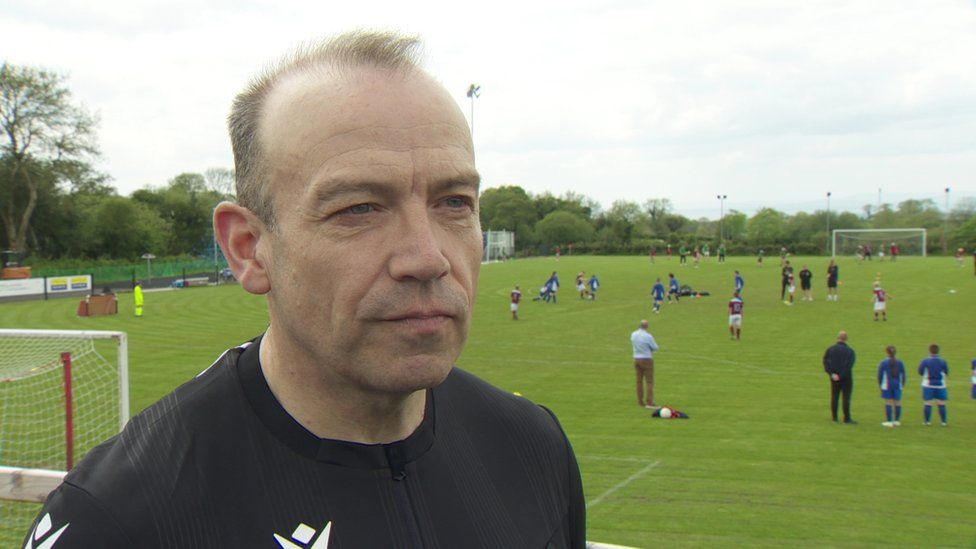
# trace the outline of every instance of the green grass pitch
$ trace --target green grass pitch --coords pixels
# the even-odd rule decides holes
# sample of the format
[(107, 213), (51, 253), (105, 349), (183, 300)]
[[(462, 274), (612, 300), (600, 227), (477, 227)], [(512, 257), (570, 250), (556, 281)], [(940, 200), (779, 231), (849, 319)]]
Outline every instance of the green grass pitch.
[[(970, 361), (976, 357), (976, 281), (970, 261), (960, 269), (951, 258), (900, 258), (897, 263), (840, 259), (840, 302), (824, 301), (826, 258), (793, 258), (797, 269), (807, 263), (814, 273), (814, 301), (785, 306), (780, 299), (778, 258), (768, 258), (760, 269), (753, 258), (733, 258), (721, 265), (712, 257), (697, 269), (660, 258), (563, 256), (483, 265), (470, 340), (457, 364), (496, 384), (555, 410), (570, 438), (580, 461), (588, 504), (588, 539), (640, 547), (713, 546), (937, 546), (976, 547), (976, 402), (970, 399)], [(207, 366), (223, 349), (260, 333), (267, 321), (263, 300), (233, 286), (147, 293), (145, 318), (132, 318), (131, 294), (122, 294), (118, 317), (76, 318), (74, 300), (0, 304), (0, 327), (121, 330), (129, 333), (132, 410), (138, 411)], [(852, 409), (857, 426), (832, 424), (828, 415), (829, 388), (820, 357), (840, 329), (847, 329), (858, 356)], [(689, 413), (691, 420), (657, 420), (637, 406), (628, 336), (643, 317), (662, 348), (656, 355), (656, 401)], [(917, 364), (932, 341), (939, 343), (950, 366), (949, 428), (922, 426)], [(874, 376), (887, 344), (896, 345), (909, 373), (901, 428), (882, 428), (883, 408)], [(681, 282), (714, 295), (664, 306), (660, 315), (651, 314), (649, 291), (656, 275), (665, 279), (672, 270)], [(741, 269), (746, 281), (743, 341), (728, 340), (726, 306), (731, 291), (733, 269)], [(879, 272), (890, 297), (888, 322), (872, 321), (870, 288)], [(574, 290), (573, 278), (578, 270), (597, 273), (603, 285), (595, 301), (580, 301)], [(530, 301), (551, 270), (558, 270), (562, 284), (557, 305)], [(510, 320), (508, 292), (518, 283), (525, 295), (518, 322)]]

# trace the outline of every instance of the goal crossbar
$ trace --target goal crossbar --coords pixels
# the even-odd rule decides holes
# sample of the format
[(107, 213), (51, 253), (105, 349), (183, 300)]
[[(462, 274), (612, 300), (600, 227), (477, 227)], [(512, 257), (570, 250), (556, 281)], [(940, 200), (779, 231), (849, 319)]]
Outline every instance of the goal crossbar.
[(18, 501), (39, 503), (43, 503), (51, 492), (60, 484), (67, 473), (63, 471), (57, 471), (45, 469), (36, 469), (0, 466), (0, 500)]
[(837, 240), (838, 236), (849, 236), (861, 234), (874, 234), (876, 235), (881, 233), (890, 234), (894, 233), (899, 234), (915, 234), (921, 236), (921, 254), (924, 258), (927, 254), (927, 230), (924, 228), (895, 228), (891, 229), (833, 229), (831, 235), (831, 256), (837, 256)]

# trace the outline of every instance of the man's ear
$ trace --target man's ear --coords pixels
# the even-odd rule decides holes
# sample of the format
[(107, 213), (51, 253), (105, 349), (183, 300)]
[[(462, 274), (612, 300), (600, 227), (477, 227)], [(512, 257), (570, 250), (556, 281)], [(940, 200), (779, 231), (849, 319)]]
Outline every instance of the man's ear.
[(245, 290), (253, 294), (265, 294), (271, 290), (270, 280), (263, 257), (259, 257), (258, 245), (262, 237), (267, 237), (267, 227), (251, 210), (230, 202), (222, 202), (214, 209), (213, 224), (216, 237), (230, 268)]

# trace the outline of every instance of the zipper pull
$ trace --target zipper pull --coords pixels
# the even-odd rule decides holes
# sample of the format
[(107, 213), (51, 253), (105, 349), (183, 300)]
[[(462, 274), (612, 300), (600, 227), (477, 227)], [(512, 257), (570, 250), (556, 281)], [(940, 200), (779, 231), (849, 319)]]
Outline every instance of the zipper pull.
[(394, 444), (384, 446), (385, 453), (391, 470), (391, 476), (394, 481), (401, 481), (406, 478), (405, 463), (399, 445)]

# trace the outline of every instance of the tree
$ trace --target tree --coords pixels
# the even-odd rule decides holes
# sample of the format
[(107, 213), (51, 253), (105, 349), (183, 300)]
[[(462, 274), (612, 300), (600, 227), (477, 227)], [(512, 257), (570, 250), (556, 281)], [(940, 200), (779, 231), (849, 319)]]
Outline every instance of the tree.
[(565, 211), (576, 214), (581, 217), (589, 220), (600, 207), (595, 201), (584, 196), (570, 191), (560, 197), (556, 197), (547, 192), (534, 198), (534, 203), (538, 217), (543, 218), (555, 211)]
[(485, 190), (481, 195), (479, 202), (481, 226), (485, 230), (506, 230), (515, 232), (517, 246), (524, 246), (532, 241), (532, 231), (535, 224), (539, 219), (531, 198), (525, 190), (518, 186), (504, 186)]
[(535, 229), (538, 241), (551, 245), (556, 245), (589, 241), (595, 230), (588, 220), (578, 214), (566, 211), (554, 211), (537, 223)]
[(718, 233), (718, 221), (712, 221), (705, 217), (702, 217), (697, 220), (696, 225), (695, 234), (696, 240), (702, 243), (707, 243), (715, 238)]
[(607, 244), (614, 246), (626, 246), (632, 244), (635, 238), (645, 238), (649, 236), (650, 225), (648, 216), (642, 210), (640, 205), (634, 202), (622, 200), (617, 200), (612, 205), (609, 211), (603, 213), (596, 219), (596, 225), (599, 230), (599, 239)]
[(669, 213), (665, 213), (661, 219), (661, 223), (664, 229), (663, 234), (658, 235), (670, 240), (683, 238), (675, 233), (686, 233), (691, 230), (692, 224), (691, 220), (679, 214)]
[(207, 189), (205, 178), (199, 173), (182, 173), (171, 179), (166, 187), (159, 189), (141, 189), (132, 193), (132, 199), (152, 209), (166, 224), (168, 228), (166, 243), (161, 252), (169, 254), (191, 253), (210, 242), (211, 220), (212, 209), (222, 198), (219, 194)]
[(752, 244), (759, 245), (767, 245), (782, 242), (784, 236), (785, 214), (774, 209), (770, 208), (762, 208), (747, 222), (747, 233)]
[(944, 212), (940, 211), (938, 207), (934, 201), (930, 199), (919, 200), (909, 199), (898, 204), (898, 222), (901, 227), (911, 228), (920, 227), (930, 229), (942, 226), (944, 222)]
[[(102, 199), (116, 195), (115, 189), (107, 183), (107, 176), (91, 170), (86, 166), (78, 166), (76, 170), (69, 165), (62, 165), (56, 175), (49, 170), (42, 172), (38, 185), (38, 200), (28, 232), (27, 245), (32, 255), (48, 258), (71, 257), (98, 257), (101, 253), (92, 245), (93, 237), (85, 230), (89, 225), (88, 220)], [(55, 176), (67, 178), (67, 182), (55, 180)]]
[(952, 246), (961, 246), (968, 249), (972, 249), (976, 244), (976, 216), (972, 216), (964, 223), (956, 228), (952, 236)]
[(674, 209), (669, 198), (655, 198), (646, 200), (643, 205), (645, 211), (650, 216), (652, 220), (657, 221)]
[(976, 216), (976, 198), (972, 197), (963, 197), (955, 204), (950, 213), (950, 220), (953, 225), (963, 224), (969, 221), (974, 216)]
[(38, 202), (40, 187), (45, 182), (66, 180), (70, 171), (88, 170), (88, 159), (98, 154), (94, 138), (95, 118), (79, 106), (72, 104), (70, 91), (64, 85), (64, 77), (53, 72), (31, 67), (22, 67), (4, 62), (0, 67), (0, 157), (2, 157), (0, 177), (0, 196), (4, 200), (0, 212), (8, 245), (15, 250), (24, 251), (32, 217)]
[(206, 169), (203, 175), (205, 188), (227, 200), (232, 199), (235, 195), (235, 175), (233, 170), (221, 167), (214, 167)]
[(827, 219), (821, 216), (827, 213), (818, 211), (812, 215), (805, 212), (798, 212), (793, 215), (786, 218), (784, 230), (787, 241), (795, 243), (808, 242), (819, 236), (826, 231), (825, 224)]
[(723, 229), (728, 240), (735, 241), (744, 241), (747, 232), (746, 230), (748, 218), (745, 213), (740, 212), (736, 210), (730, 210), (725, 216), (723, 220)]
[(160, 251), (163, 238), (167, 234), (165, 222), (146, 205), (124, 197), (115, 196), (104, 199), (98, 206), (92, 219), (91, 233), (99, 256), (114, 258), (137, 258), (143, 253)]
[(875, 210), (870, 220), (871, 226), (870, 228), (880, 229), (891, 228), (896, 228), (899, 226), (897, 213), (891, 208), (890, 204), (881, 204), (881, 206)]
[(831, 213), (831, 229), (858, 229), (865, 228), (865, 223), (855, 214), (851, 212), (843, 212), (838, 215)]
[(644, 210), (650, 219), (649, 224), (650, 230), (652, 234), (664, 239), (668, 239), (672, 231), (664, 219), (670, 215), (673, 208), (670, 199), (664, 198), (654, 198), (646, 200), (643, 204)]

